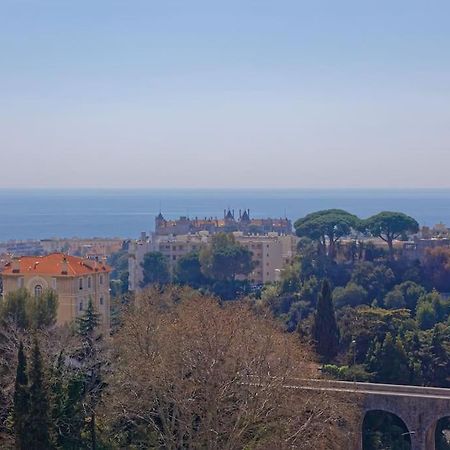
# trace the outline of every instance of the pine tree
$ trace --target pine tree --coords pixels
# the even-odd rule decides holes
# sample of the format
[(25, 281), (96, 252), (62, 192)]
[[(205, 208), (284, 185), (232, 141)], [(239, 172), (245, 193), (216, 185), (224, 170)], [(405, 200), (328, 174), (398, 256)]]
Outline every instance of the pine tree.
[(14, 423), (15, 441), (16, 449), (20, 450), (24, 450), (28, 448), (29, 439), (27, 426), (29, 410), (29, 401), (28, 382), (26, 358), (22, 342), (20, 342), (18, 353), (18, 362), (16, 376), (14, 398), (14, 412), (13, 419)]
[(336, 320), (330, 286), (327, 280), (324, 280), (322, 286), (321, 293), (319, 294), (312, 330), (312, 337), (314, 341), (317, 353), (327, 362), (337, 355), (339, 342), (339, 331)]
[(47, 391), (45, 384), (42, 359), (37, 339), (35, 338), (32, 351), (31, 366), (29, 374), (30, 386), (30, 402), (28, 427), (31, 440), (29, 441), (28, 449), (33, 450), (51, 449), (49, 412), (49, 405)]
[(95, 450), (97, 445), (96, 430), (96, 408), (101, 395), (104, 383), (103, 384), (101, 373), (102, 362), (99, 355), (98, 348), (101, 338), (96, 331), (99, 324), (99, 316), (95, 311), (94, 307), (90, 298), (85, 314), (78, 319), (78, 333), (82, 341), (83, 348), (80, 356), (84, 378), (84, 390), (85, 398), (84, 407), (89, 413), (89, 423), (90, 447)]
[(433, 330), (429, 352), (431, 359), (430, 369), (432, 378), (431, 381), (433, 386), (444, 387), (449, 387), (449, 379), (450, 359), (443, 343), (444, 337), (438, 324)]
[(391, 333), (388, 332), (385, 336), (382, 345), (377, 345), (371, 359), (371, 370), (375, 372), (375, 381), (386, 383), (390, 383), (405, 384), (409, 382), (411, 373), (408, 358), (402, 342), (400, 338), (394, 339)]

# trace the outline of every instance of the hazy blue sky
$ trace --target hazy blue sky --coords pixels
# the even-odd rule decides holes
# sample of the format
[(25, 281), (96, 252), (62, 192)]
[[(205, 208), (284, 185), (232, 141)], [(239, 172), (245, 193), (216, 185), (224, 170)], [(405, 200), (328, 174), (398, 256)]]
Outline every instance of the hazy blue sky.
[(78, 187), (230, 187), (450, 187), (450, 2), (446, 0), (328, 0), (268, 0), (179, 0), (104, 0), (0, 0), (0, 123), (1, 187)]

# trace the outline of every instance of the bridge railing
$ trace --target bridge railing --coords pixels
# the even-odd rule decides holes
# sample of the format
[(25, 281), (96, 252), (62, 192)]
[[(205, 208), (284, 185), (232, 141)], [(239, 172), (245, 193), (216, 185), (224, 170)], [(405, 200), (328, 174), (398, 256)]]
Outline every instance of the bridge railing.
[(360, 382), (342, 381), (318, 379), (297, 379), (293, 378), (288, 380), (286, 384), (292, 384), (292, 386), (302, 386), (323, 389), (356, 391), (367, 392), (378, 392), (396, 394), (402, 394), (420, 396), (431, 396), (446, 397), (450, 398), (450, 389), (446, 388), (424, 387), (420, 386), (400, 385)]

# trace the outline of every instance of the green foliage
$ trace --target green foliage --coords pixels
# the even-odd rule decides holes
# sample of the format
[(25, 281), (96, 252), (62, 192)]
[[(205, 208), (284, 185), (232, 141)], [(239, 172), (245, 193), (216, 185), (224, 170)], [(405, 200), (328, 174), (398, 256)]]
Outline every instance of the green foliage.
[(432, 249), (427, 250), (423, 263), (424, 271), (429, 287), (438, 289), (438, 290), (446, 292), (450, 291), (450, 248), (437, 247)]
[(370, 382), (371, 376), (365, 369), (364, 365), (343, 366), (339, 366), (331, 364), (327, 364), (321, 367), (321, 371), (324, 375), (328, 375), (338, 380), (346, 381)]
[(431, 329), (435, 325), (436, 321), (436, 313), (433, 307), (432, 303), (424, 301), (425, 302), (420, 302), (417, 308), (416, 315), (416, 319), (420, 328), (423, 330)]
[(201, 267), (199, 256), (199, 252), (194, 251), (187, 254), (178, 259), (175, 269), (175, 280), (178, 284), (190, 286), (194, 288), (198, 288), (203, 285), (207, 284), (208, 280), (202, 272)]
[(47, 390), (44, 379), (44, 370), (39, 345), (35, 338), (32, 350), (31, 365), (29, 375), (30, 386), (29, 390), (30, 402), (28, 427), (27, 434), (29, 432), (30, 440), (27, 447), (31, 450), (51, 449), (50, 428), (49, 405)]
[(335, 357), (338, 351), (339, 339), (339, 331), (336, 320), (332, 299), (331, 290), (328, 282), (324, 280), (318, 300), (312, 328), (312, 338), (314, 342), (317, 353), (326, 361), (328, 361)]
[(20, 342), (18, 353), (18, 362), (16, 376), (14, 396), (14, 405), (13, 420), (16, 448), (22, 450), (26, 450), (29, 446), (31, 438), (29, 432), (28, 424), (29, 418), (30, 400), (29, 396), (27, 368), (26, 357), (24, 351), (23, 343)]
[(295, 263), (285, 266), (281, 272), (280, 287), (280, 294), (296, 293), (300, 291), (301, 286), (300, 273), (300, 262), (295, 262)]
[(200, 250), (200, 256), (201, 270), (204, 275), (214, 280), (221, 281), (234, 281), (238, 275), (244, 276), (249, 274), (253, 270), (252, 253), (236, 241), (233, 234), (221, 233), (213, 235), (211, 245)]
[(405, 308), (406, 306), (406, 302), (402, 291), (396, 287), (392, 290), (386, 294), (383, 301), (384, 305), (387, 309), (398, 309)]
[(38, 297), (31, 295), (26, 289), (22, 288), (7, 294), (4, 300), (0, 305), (0, 319), (7, 320), (11, 320), (18, 328), (26, 330), (29, 329), (43, 329), (53, 325), (56, 319), (58, 304), (58, 298), (56, 292), (50, 289), (46, 290)]
[(437, 291), (432, 292), (421, 296), (418, 301), (416, 313), (416, 319), (421, 329), (426, 330), (431, 328), (438, 322), (442, 322), (448, 317), (450, 305), (448, 301), (444, 301)]
[(160, 252), (150, 252), (145, 254), (141, 266), (143, 270), (143, 280), (141, 283), (141, 287), (147, 286), (151, 284), (156, 284), (163, 285), (169, 283), (170, 279), (170, 275), (168, 263), (166, 257)]
[(1, 305), (0, 312), (0, 317), (3, 319), (10, 320), (19, 328), (24, 329), (28, 329), (30, 325), (30, 321), (27, 312), (27, 304), (30, 298), (30, 294), (24, 287), (15, 291), (8, 293), (4, 299), (0, 304)]
[(50, 384), (51, 415), (54, 441), (57, 448), (66, 449), (77, 449), (83, 447), (82, 431), (84, 423), (84, 418), (82, 406), (82, 402), (84, 394), (84, 386), (83, 379), (77, 371), (73, 371), (65, 365), (64, 353), (60, 353), (56, 363), (50, 373)]
[(128, 290), (128, 280), (129, 276), (128, 267), (128, 252), (126, 249), (122, 249), (117, 252), (111, 254), (108, 258), (108, 263), (113, 269), (110, 275), (110, 280), (111, 293), (112, 297), (119, 296), (125, 294)]
[(351, 275), (351, 281), (356, 284), (362, 287), (367, 291), (368, 299), (370, 302), (375, 299), (381, 303), (385, 295), (393, 286), (395, 282), (395, 276), (392, 269), (382, 264), (375, 264), (371, 262), (363, 261), (356, 264)]
[(31, 327), (34, 329), (42, 329), (54, 325), (56, 319), (58, 304), (58, 296), (54, 290), (49, 289), (44, 291), (42, 295), (37, 297), (31, 296), (27, 304), (27, 313)]
[(77, 318), (78, 329), (78, 333), (82, 339), (89, 341), (89, 344), (92, 344), (94, 337), (95, 332), (99, 324), (100, 319), (100, 315), (96, 312), (91, 299), (89, 299), (88, 305), (83, 315)]
[(294, 225), (298, 237), (306, 237), (318, 242), (322, 252), (333, 258), (335, 257), (335, 250), (336, 242), (343, 236), (350, 234), (351, 230), (359, 226), (359, 219), (355, 216), (343, 210), (337, 209), (329, 209), (311, 213), (302, 218), (297, 220)]
[(395, 384), (408, 384), (410, 380), (410, 375), (409, 362), (401, 339), (398, 336), (395, 340), (389, 331), (385, 336), (383, 342), (377, 341), (369, 352), (367, 358), (367, 365), (370, 372), (374, 373), (374, 381)]
[(427, 291), (423, 287), (416, 283), (412, 281), (406, 281), (394, 287), (394, 289), (399, 291), (402, 293), (406, 308), (410, 309), (411, 311), (415, 311), (419, 298), (425, 295)]
[(408, 429), (400, 418), (390, 413), (383, 411), (369, 411), (364, 418), (363, 427), (363, 448), (366, 450), (411, 450), (411, 440)]
[(376, 236), (387, 242), (389, 248), (392, 253), (393, 250), (393, 240), (397, 239), (407, 233), (416, 233), (419, 228), (417, 221), (404, 213), (384, 211), (369, 218), (363, 222), (363, 227), (367, 229), (373, 236)]
[(351, 282), (344, 287), (338, 287), (334, 289), (333, 294), (333, 300), (336, 308), (341, 308), (345, 306), (350, 306), (355, 307), (363, 304), (367, 304), (368, 300), (368, 293), (363, 287)]

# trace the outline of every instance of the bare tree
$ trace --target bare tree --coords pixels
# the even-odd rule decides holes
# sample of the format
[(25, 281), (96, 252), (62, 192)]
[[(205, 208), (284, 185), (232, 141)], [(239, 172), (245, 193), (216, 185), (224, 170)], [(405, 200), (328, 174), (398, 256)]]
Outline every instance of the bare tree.
[(292, 378), (310, 378), (313, 374), (311, 360), (308, 350), (300, 345), (295, 337), (282, 332), (269, 320), (256, 315), (247, 304), (231, 303), (221, 306), (215, 299), (204, 297), (194, 291), (177, 288), (163, 290), (151, 289), (142, 294), (125, 316), (123, 327), (114, 338), (113, 375), (109, 381), (109, 391), (103, 418), (109, 425), (119, 446), (134, 445), (139, 448), (192, 449), (240, 449), (246, 447), (262, 449), (336, 449), (347, 448), (351, 438), (345, 425), (352, 417), (353, 411), (349, 404), (330, 394), (285, 387)]

